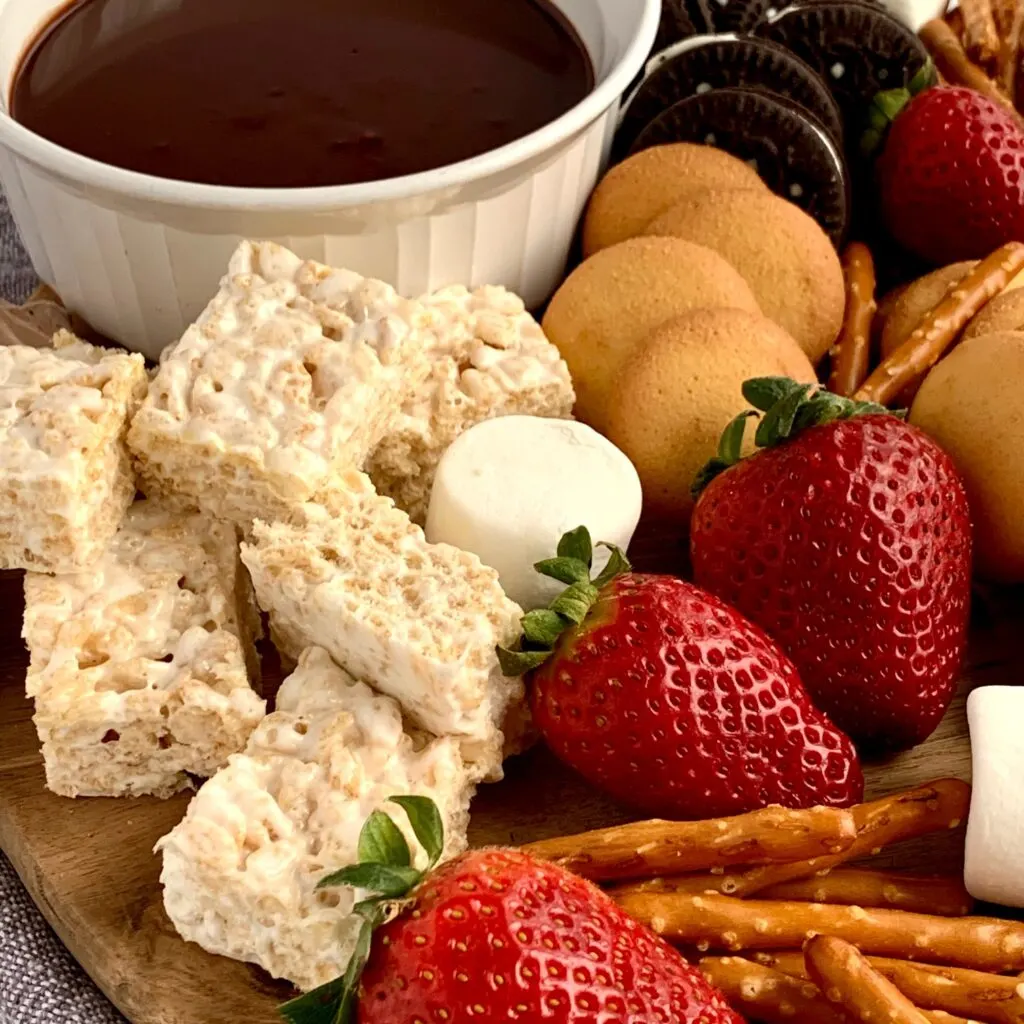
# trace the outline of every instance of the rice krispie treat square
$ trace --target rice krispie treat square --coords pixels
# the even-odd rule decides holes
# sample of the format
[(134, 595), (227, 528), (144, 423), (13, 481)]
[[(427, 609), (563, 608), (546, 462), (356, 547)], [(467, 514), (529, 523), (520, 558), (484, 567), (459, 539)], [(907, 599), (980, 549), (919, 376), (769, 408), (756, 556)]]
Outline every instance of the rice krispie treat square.
[(473, 291), (457, 285), (421, 298), (421, 302), (435, 316), (430, 377), (407, 399), (387, 434), (373, 453), (366, 468), (379, 492), (390, 497), (420, 525), (425, 521), (435, 470), (444, 452), (463, 431), (483, 420), (514, 414), (558, 418), (570, 418), (575, 396), (567, 366), (518, 296), (500, 287), (483, 287)]
[(26, 688), (35, 705), (34, 721), (42, 744), (48, 788), (63, 796), (170, 795), (190, 785), (192, 775), (208, 777), (226, 762), (229, 755), (242, 749), (265, 712), (265, 704), (249, 684), (259, 673), (254, 641), (261, 629), (248, 575), (239, 560), (237, 527), (200, 514), (179, 512), (149, 500), (133, 505), (100, 560), (89, 571), (57, 576), (26, 574), (23, 636), (31, 653)]
[(44, 572), (74, 572), (88, 567), (100, 557), (135, 495), (135, 484), (124, 440), (130, 418), (145, 394), (148, 380), (142, 356), (89, 345), (65, 331), (59, 331), (50, 350), (20, 345), (0, 346), (0, 478), (4, 481), (0, 498), (0, 569), (22, 568)]
[[(269, 612), (273, 639), (285, 655), (295, 659), (306, 646), (322, 646), (346, 670), (399, 702), (415, 725), (435, 735), (459, 738), (463, 756), (484, 778), (500, 778), (504, 750), (518, 743), (525, 724), (523, 682), (502, 675), (494, 648), (516, 641), (522, 610), (504, 595), (494, 570), (484, 567), (476, 556), (447, 545), (429, 545), (420, 529), (387, 498), (377, 494), (365, 474), (348, 473), (329, 508), (314, 504), (301, 505), (286, 521), (253, 523), (252, 543), (242, 544), (242, 557), (251, 574), (260, 606)], [(513, 735), (502, 734), (508, 721)]]
[(352, 907), (370, 894), (344, 887), (316, 891), (316, 884), (329, 872), (358, 861), (358, 839), (363, 824), (374, 810), (386, 811), (405, 835), (422, 868), (423, 859), (406, 816), (389, 798), (395, 795), (423, 795), (435, 800), (445, 825), (446, 858), (464, 850), (473, 786), (454, 739), (429, 737), (406, 729), (398, 703), (353, 679), (334, 664), (326, 651), (312, 647), (301, 654), (297, 670), (281, 685), (276, 708), (255, 730), (244, 753), (236, 754), (194, 797), (182, 822), (160, 842), (165, 907), (179, 934), (210, 952), (253, 963), (307, 991), (344, 974), (361, 922)]
[(388, 285), (300, 258), (277, 244), (244, 242), (235, 253), (216, 296), (177, 344), (166, 350), (147, 397), (132, 425), (128, 442), (136, 458), (141, 487), (148, 496), (176, 494), (214, 516), (248, 526), (254, 518), (277, 519), (296, 503), (324, 499), (337, 473), (361, 465), (386, 432), (405, 399), (427, 376), (433, 318), (420, 303), (401, 298)]

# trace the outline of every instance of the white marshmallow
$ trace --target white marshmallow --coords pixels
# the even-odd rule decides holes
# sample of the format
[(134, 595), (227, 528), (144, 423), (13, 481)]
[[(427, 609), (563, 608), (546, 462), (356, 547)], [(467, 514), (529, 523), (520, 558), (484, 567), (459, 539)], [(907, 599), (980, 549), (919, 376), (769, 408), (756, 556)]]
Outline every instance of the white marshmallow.
[(914, 32), (919, 31), (922, 26), (930, 20), (942, 17), (946, 10), (946, 0), (883, 0), (884, 7), (895, 17)]
[[(618, 448), (591, 428), (576, 421), (523, 416), (507, 416), (479, 423), (456, 439), (441, 459), (434, 482), (425, 530), (430, 543), (447, 543), (476, 554), (484, 564), (497, 570), (506, 595), (526, 610), (545, 606), (564, 586), (540, 576), (532, 567), (537, 562), (555, 555), (559, 538), (568, 531), (585, 524), (595, 543), (605, 541), (626, 550), (642, 513), (641, 482), (631, 462)], [(595, 549), (595, 570), (599, 570), (607, 560), (607, 551)]]
[(1024, 743), (1020, 737), (1024, 721), (1024, 687), (1004, 686), (987, 686), (974, 691), (969, 697), (967, 707), (972, 749), (973, 787), (965, 850), (965, 885), (974, 898), (1013, 907), (1024, 907), (1024, 871), (1021, 864), (1024, 847)]

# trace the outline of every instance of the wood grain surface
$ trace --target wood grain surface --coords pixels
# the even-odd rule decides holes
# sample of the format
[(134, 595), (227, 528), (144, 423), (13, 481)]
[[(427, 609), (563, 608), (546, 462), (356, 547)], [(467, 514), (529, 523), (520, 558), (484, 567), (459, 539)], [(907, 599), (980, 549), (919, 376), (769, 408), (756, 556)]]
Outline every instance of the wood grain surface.
[[(154, 844), (182, 818), (188, 795), (163, 802), (149, 798), (64, 800), (45, 791), (38, 746), (22, 684), (27, 660), (19, 635), (22, 611), (20, 574), (0, 572), (0, 844), (56, 932), (107, 995), (134, 1024), (269, 1024), (277, 1019), (274, 1006), (289, 995), (289, 986), (274, 982), (257, 968), (207, 954), (177, 937), (162, 909)], [(512, 844), (628, 820), (632, 815), (599, 796), (541, 749), (509, 762), (506, 781), (482, 789), (474, 804), (471, 838), (474, 845)], [(936, 734), (925, 745), (894, 760), (868, 767), (869, 792), (873, 797), (946, 775), (970, 779), (970, 754), (963, 708), (964, 693), (977, 684), (1017, 681), (1017, 635), (1021, 603), (1016, 595), (1001, 593), (976, 599), (971, 651), (960, 696)], [(955, 870), (960, 855), (956, 836), (946, 836), (887, 852), (884, 862), (923, 870)], [(656, 544), (649, 538), (635, 559), (641, 567), (655, 565), (662, 571), (677, 567), (682, 553), (678, 543), (662, 537)]]

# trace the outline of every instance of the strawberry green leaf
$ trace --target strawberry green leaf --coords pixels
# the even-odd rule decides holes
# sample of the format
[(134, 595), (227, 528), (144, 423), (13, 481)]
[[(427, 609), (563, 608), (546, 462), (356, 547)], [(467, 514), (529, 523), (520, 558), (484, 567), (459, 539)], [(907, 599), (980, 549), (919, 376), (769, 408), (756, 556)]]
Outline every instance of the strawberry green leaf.
[(746, 423), (748, 419), (758, 414), (753, 410), (746, 410), (738, 415), (727, 425), (720, 439), (718, 451), (718, 459), (729, 465), (734, 464), (740, 460), (746, 429)]
[(333, 1024), (356, 1024), (357, 1013), (359, 981), (369, 957), (372, 943), (373, 924), (365, 919), (359, 932), (355, 949), (347, 966), (342, 982), (342, 995)]
[(598, 546), (607, 549), (610, 553), (609, 559), (601, 573), (593, 579), (593, 584), (598, 590), (602, 589), (616, 578), (632, 571), (631, 563), (621, 549), (614, 545), (602, 541)]
[(549, 609), (536, 609), (526, 614), (522, 620), (522, 627), (524, 636), (529, 643), (548, 650), (552, 649), (558, 638), (567, 626), (566, 620), (556, 612)]
[(390, 801), (398, 805), (405, 811), (417, 840), (427, 854), (429, 863), (428, 870), (436, 865), (442, 855), (444, 847), (444, 824), (439, 810), (434, 801), (427, 797), (398, 795), (390, 797)]
[(572, 584), (550, 604), (550, 609), (575, 624), (581, 624), (598, 596), (598, 588), (590, 582)]
[(590, 562), (585, 562), (577, 558), (563, 557), (557, 557), (538, 562), (533, 566), (536, 571), (545, 576), (569, 585), (579, 582), (590, 581)]
[(388, 815), (381, 811), (374, 811), (366, 821), (360, 835), (358, 845), (358, 855), (361, 863), (374, 862), (387, 866), (408, 867), (411, 862), (409, 846), (403, 834)]
[(540, 666), (550, 658), (553, 652), (552, 650), (527, 650), (513, 651), (499, 646), (496, 649), (499, 666), (506, 677), (516, 677), (524, 675)]
[(691, 495), (695, 501), (712, 481), (735, 464), (726, 462), (718, 458), (711, 458), (698, 472), (691, 486)]
[(742, 393), (747, 402), (761, 412), (766, 413), (779, 403), (801, 388), (801, 384), (791, 379), (783, 377), (750, 378), (742, 384)]
[(579, 560), (589, 568), (592, 563), (592, 541), (588, 530), (585, 526), (581, 526), (564, 534), (560, 540), (557, 549), (558, 558), (567, 558)]
[(280, 1006), (278, 1011), (281, 1017), (290, 1024), (332, 1024), (336, 1019), (345, 983), (343, 978), (337, 978)]
[(792, 390), (768, 410), (759, 423), (755, 437), (755, 444), (759, 447), (770, 447), (791, 436), (798, 412), (802, 404), (814, 386), (806, 383)]
[(422, 873), (411, 867), (392, 867), (384, 864), (371, 862), (351, 865), (330, 874), (318, 882), (317, 889), (344, 885), (366, 890), (391, 898), (403, 896), (421, 880)]

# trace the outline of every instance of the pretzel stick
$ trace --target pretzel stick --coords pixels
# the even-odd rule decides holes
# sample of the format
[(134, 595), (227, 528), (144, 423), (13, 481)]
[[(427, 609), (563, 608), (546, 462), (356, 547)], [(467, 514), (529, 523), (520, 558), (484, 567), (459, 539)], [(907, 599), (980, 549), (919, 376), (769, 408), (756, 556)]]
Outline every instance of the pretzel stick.
[(973, 89), (1012, 112), (1016, 120), (1021, 120), (1009, 99), (983, 69), (971, 61), (958, 37), (946, 22), (934, 18), (919, 29), (919, 35), (939, 71), (949, 84), (965, 86)]
[[(723, 993), (730, 1004), (736, 1011), (763, 1024), (850, 1024), (850, 1018), (828, 1002), (810, 981), (791, 977), (765, 966), (737, 957), (711, 957), (700, 960), (698, 966), (707, 979)], [(924, 1017), (932, 1024), (978, 1024), (939, 1012), (925, 1012)]]
[(963, 36), (965, 48), (972, 59), (982, 64), (987, 64), (995, 59), (998, 53), (1000, 40), (993, 14), (991, 0), (959, 0), (963, 19)]
[(1021, 36), (1024, 31), (1024, 3), (1000, 1), (1001, 20), (1010, 19), (1005, 26), (998, 25), (1002, 42), (997, 63), (996, 79), (1003, 92), (1012, 99), (1015, 93), (1017, 70), (1020, 52)]
[(840, 864), (874, 855), (886, 846), (932, 833), (957, 828), (966, 817), (970, 800), (970, 787), (959, 779), (943, 779), (926, 786), (887, 797), (852, 808), (857, 830), (857, 839), (840, 853), (799, 861), (754, 867), (737, 874), (722, 874), (711, 887), (727, 896), (746, 897), (785, 882), (826, 873)]
[[(833, 871), (768, 887), (757, 894), (760, 899), (807, 901), (852, 906), (887, 908), (955, 917), (969, 915), (975, 903), (964, 887), (961, 876), (916, 876), (899, 872), (857, 868), (838, 868)], [(708, 892), (736, 896), (736, 876), (709, 873), (656, 879), (608, 889), (613, 898), (630, 891), (700, 895)]]
[(837, 342), (832, 351), (832, 368), (828, 387), (831, 392), (847, 397), (852, 396), (868, 376), (869, 368), (872, 324), (877, 307), (875, 295), (876, 279), (874, 264), (870, 251), (863, 243), (853, 242), (846, 248), (842, 259), (846, 289), (846, 306), (843, 326)]
[(857, 399), (885, 404), (893, 399), (903, 388), (928, 372), (952, 344), (966, 325), (988, 301), (1001, 292), (1024, 265), (1024, 244), (1013, 242), (1002, 247), (985, 259), (932, 310), (899, 348), (884, 359), (856, 394)]
[(926, 1020), (912, 1003), (886, 978), (873, 969), (857, 948), (842, 939), (830, 936), (819, 935), (811, 939), (803, 950), (811, 978), (829, 1001), (838, 1004), (852, 1016), (863, 1024), (927, 1024)]
[(853, 943), (865, 953), (999, 972), (1024, 969), (1024, 924), (983, 917), (949, 918), (890, 910), (785, 901), (741, 900), (715, 894), (698, 896), (651, 893), (628, 893), (617, 900), (625, 911), (670, 940), (697, 945), (697, 949), (752, 950), (784, 950), (799, 947), (804, 940), (818, 934), (833, 935)]
[(1018, 7), (1017, 0), (991, 0), (992, 12), (997, 33), (1000, 39), (1005, 41), (1012, 30), (1013, 23)]
[(813, 984), (781, 973), (770, 968), (739, 957), (712, 957), (699, 960), (698, 966), (709, 982), (722, 992), (731, 1006), (746, 1018), (768, 1024), (847, 1024), (848, 1018), (827, 1003)]
[[(1024, 998), (1020, 990), (1024, 989), (1020, 979), (966, 969), (913, 963), (901, 960), (868, 956), (868, 961), (874, 969), (887, 978), (909, 999), (920, 1007), (976, 1018), (995, 1024), (1020, 1024), (1024, 1019)], [(797, 951), (775, 954), (758, 954), (756, 958), (759, 963), (802, 980), (810, 980), (804, 956)]]
[(616, 880), (706, 870), (740, 864), (783, 862), (818, 854), (831, 855), (848, 848), (856, 837), (856, 826), (852, 812), (826, 806), (797, 811), (774, 806), (734, 817), (693, 822), (648, 821), (528, 844), (524, 850), (541, 859), (552, 861), (590, 880)]
[(965, 916), (972, 911), (974, 903), (963, 884), (962, 876), (917, 876), (891, 871), (851, 868), (840, 868), (826, 875), (791, 881), (768, 887), (757, 895), (762, 899), (803, 900), (815, 902), (892, 909), (950, 917)]

